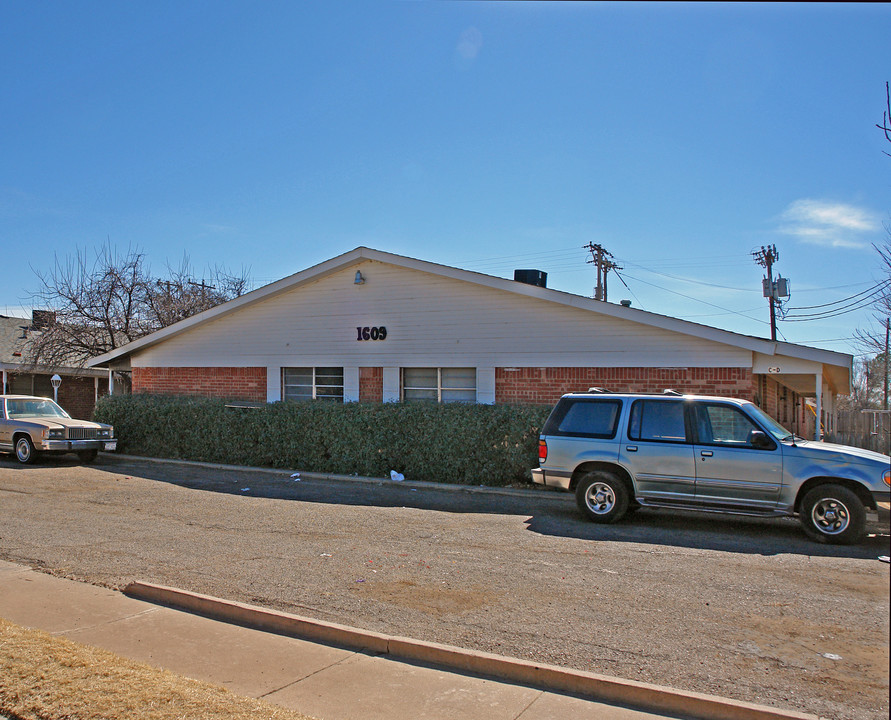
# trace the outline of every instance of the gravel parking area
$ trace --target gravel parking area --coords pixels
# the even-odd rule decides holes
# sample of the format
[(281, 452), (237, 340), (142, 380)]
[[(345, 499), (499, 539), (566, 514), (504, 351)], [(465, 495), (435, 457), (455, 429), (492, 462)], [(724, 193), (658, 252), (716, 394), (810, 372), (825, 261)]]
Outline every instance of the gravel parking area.
[(67, 459), (49, 459), (29, 468), (0, 457), (0, 558), (63, 576), (117, 588), (139, 579), (369, 629), (844, 719), (861, 720), (889, 717), (889, 566), (876, 558), (890, 553), (887, 530), (871, 535), (861, 546), (837, 548), (808, 542), (795, 521), (648, 511), (615, 526), (596, 526), (581, 519), (570, 496), (541, 490), (517, 495), (453, 492), (386, 482), (371, 484), (290, 478), (288, 474), (224, 470), (102, 456), (94, 466), (82, 467)]

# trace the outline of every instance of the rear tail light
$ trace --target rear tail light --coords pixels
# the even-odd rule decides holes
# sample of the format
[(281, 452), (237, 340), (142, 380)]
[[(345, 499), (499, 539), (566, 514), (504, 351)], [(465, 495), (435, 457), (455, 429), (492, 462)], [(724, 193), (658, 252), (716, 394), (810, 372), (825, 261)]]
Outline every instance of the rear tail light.
[(545, 440), (539, 440), (539, 460), (540, 464), (543, 463), (547, 460), (548, 451), (547, 444)]

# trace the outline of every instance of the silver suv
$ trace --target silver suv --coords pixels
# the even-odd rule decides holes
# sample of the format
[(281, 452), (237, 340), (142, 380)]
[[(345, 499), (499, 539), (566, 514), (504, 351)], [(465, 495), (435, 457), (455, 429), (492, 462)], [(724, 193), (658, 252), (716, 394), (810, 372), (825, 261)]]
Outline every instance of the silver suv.
[(613, 394), (593, 388), (588, 392), (563, 395), (542, 428), (539, 445), (539, 468), (531, 470), (534, 482), (574, 492), (581, 512), (594, 522), (612, 523), (637, 507), (658, 507), (766, 516), (798, 516), (805, 532), (816, 541), (838, 544), (858, 543), (865, 531), (867, 508), (886, 515), (891, 489), (891, 457), (851, 447), (808, 441), (789, 432), (754, 404), (745, 400), (686, 395), (668, 391), (662, 395)]

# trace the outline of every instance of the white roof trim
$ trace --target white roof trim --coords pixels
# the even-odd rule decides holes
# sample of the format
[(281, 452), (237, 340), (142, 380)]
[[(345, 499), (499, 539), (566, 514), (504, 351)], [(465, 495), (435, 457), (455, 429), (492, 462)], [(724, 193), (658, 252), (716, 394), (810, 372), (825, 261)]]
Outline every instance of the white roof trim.
[(103, 367), (116, 360), (179, 335), (203, 323), (221, 318), (245, 307), (267, 299), (366, 260), (376, 261), (544, 300), (639, 324), (671, 331), (768, 355), (787, 356), (851, 369), (853, 359), (851, 355), (827, 350), (757, 338), (646, 311), (600, 301), (552, 289), (535, 286), (511, 280), (362, 247), (353, 250), (258, 289), (160, 330), (88, 361), (88, 367)]

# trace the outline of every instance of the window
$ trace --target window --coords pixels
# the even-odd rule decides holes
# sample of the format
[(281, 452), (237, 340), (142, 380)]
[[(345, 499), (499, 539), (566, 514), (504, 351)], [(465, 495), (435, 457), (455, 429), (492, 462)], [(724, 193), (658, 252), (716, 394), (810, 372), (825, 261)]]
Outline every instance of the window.
[(329, 400), (336, 402), (343, 402), (343, 368), (282, 368), (282, 399), (286, 401), (297, 401), (317, 399)]
[(629, 438), (633, 440), (648, 440), (668, 442), (686, 442), (685, 415), (684, 403), (673, 401), (649, 400), (641, 400), (635, 402), (632, 408), (628, 432)]
[(696, 408), (699, 443), (732, 447), (753, 447), (751, 432), (762, 430), (758, 426), (736, 407), (721, 405), (701, 405)]
[(602, 401), (572, 400), (563, 402), (562, 407), (556, 411), (553, 418), (548, 420), (547, 427), (544, 432), (548, 434), (576, 437), (592, 437), (608, 439), (615, 436), (621, 407), (621, 403), (617, 400)]
[(457, 402), (476, 402), (476, 368), (403, 368), (402, 373), (402, 396), (404, 401)]

